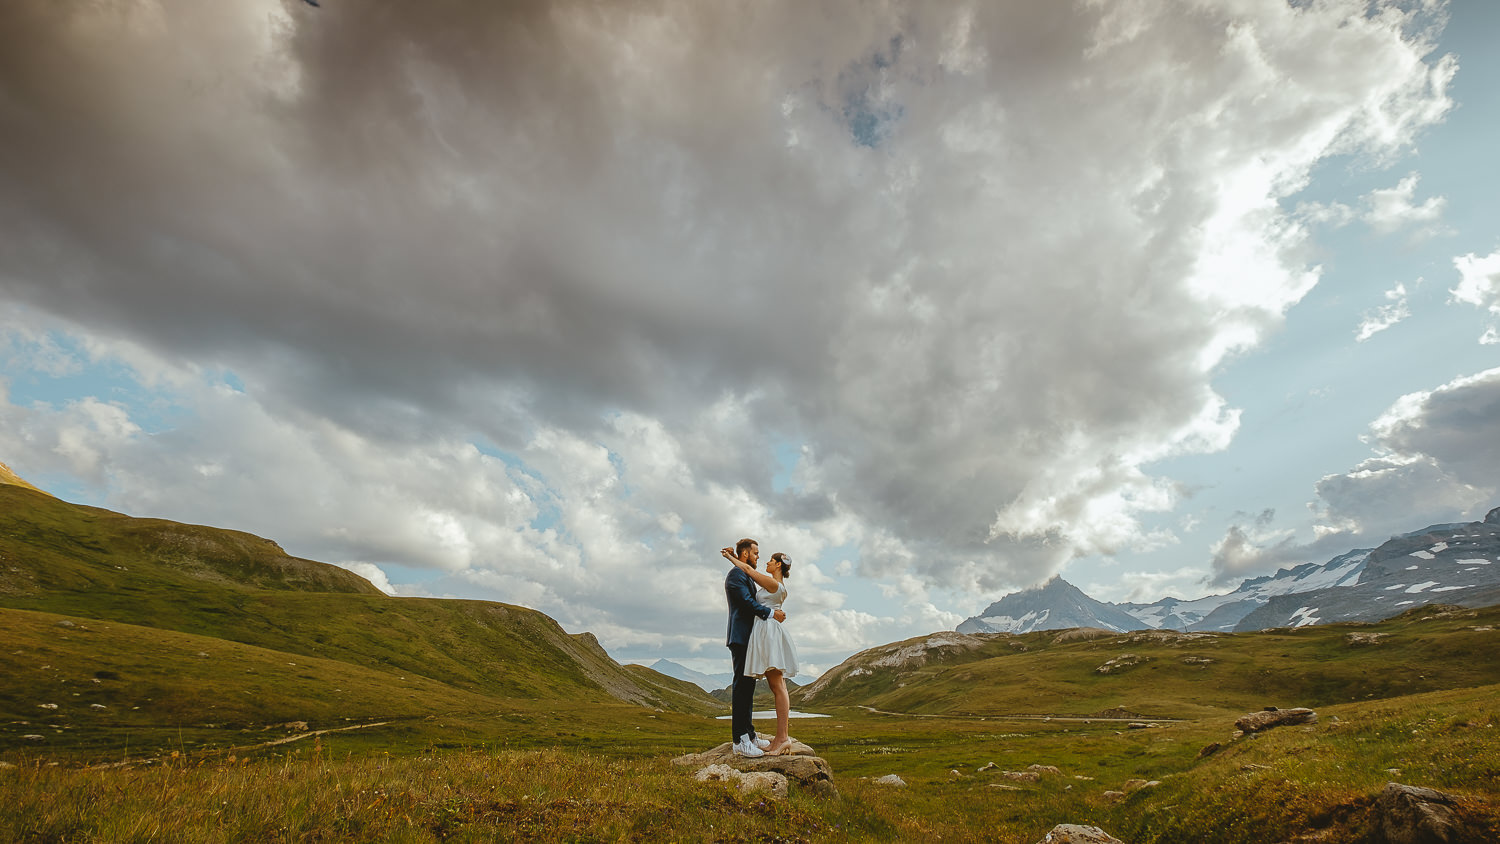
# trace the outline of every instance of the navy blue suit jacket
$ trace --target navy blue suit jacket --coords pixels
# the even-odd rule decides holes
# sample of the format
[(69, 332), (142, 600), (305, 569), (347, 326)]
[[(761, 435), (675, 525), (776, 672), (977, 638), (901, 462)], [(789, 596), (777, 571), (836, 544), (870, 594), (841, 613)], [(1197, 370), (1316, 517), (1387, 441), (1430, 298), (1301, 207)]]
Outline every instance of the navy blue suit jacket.
[(748, 644), (755, 616), (767, 620), (772, 614), (772, 609), (756, 600), (754, 583), (748, 574), (736, 566), (730, 570), (725, 579), (725, 590), (729, 608), (727, 641), (726, 646)]

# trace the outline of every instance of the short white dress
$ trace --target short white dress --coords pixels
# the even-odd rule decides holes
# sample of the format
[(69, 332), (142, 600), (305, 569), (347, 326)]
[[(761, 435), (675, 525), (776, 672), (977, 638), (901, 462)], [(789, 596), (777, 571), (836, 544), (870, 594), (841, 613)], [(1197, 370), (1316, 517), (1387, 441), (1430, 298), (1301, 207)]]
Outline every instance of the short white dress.
[[(771, 669), (780, 669), (784, 677), (794, 677), (799, 669), (795, 645), (782, 624), (773, 617), (765, 619), (757, 617), (754, 621), (746, 652), (745, 675), (758, 678), (762, 677)], [(777, 592), (768, 592), (762, 588), (757, 589), (757, 600), (775, 610), (784, 603), (787, 593), (785, 585), (780, 583)]]

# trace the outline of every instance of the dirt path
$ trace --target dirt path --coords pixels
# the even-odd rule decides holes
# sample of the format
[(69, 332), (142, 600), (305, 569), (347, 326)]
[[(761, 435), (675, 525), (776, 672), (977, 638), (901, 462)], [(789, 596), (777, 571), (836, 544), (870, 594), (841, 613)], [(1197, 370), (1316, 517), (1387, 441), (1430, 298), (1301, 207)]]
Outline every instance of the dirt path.
[(326, 734), (374, 727), (385, 726), (391, 722), (377, 722), (320, 730), (299, 733), (262, 743), (229, 748), (229, 750), (247, 750), (284, 744)]
[[(260, 743), (212, 750), (212, 754), (251, 750), (285, 744), (331, 733), (385, 726), (392, 722), (387, 721), (361, 724), (343, 727), (303, 732)], [(91, 770), (110, 769), (134, 765), (156, 763), (165, 757), (155, 756), (89, 766)]]
[(1077, 723), (1125, 723), (1166, 724), (1181, 723), (1183, 719), (1139, 717), (1088, 716), (1014, 715), (984, 716), (959, 716), (940, 714), (906, 713), (886, 711), (863, 705), (857, 707), (872, 713), (900, 717), (963, 718), (986, 720), (1035, 720), (1039, 721)]

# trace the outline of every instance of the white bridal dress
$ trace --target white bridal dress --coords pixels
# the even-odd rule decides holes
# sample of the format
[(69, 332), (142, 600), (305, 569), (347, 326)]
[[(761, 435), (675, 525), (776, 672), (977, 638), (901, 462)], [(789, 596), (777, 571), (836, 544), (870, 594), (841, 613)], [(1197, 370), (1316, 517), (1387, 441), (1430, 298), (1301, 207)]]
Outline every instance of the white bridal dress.
[[(795, 645), (781, 623), (772, 618), (762, 619), (757, 617), (754, 622), (746, 653), (745, 675), (760, 678), (770, 669), (780, 669), (785, 677), (794, 677), (799, 669)], [(762, 588), (757, 588), (757, 600), (775, 610), (784, 603), (787, 593), (785, 585), (781, 584), (776, 592), (768, 592)]]

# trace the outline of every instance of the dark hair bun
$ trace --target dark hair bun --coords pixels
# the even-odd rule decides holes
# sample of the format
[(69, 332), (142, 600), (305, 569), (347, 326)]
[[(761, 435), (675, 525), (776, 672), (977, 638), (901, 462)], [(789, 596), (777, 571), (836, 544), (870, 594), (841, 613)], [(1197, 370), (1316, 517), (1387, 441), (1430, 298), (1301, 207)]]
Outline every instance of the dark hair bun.
[(781, 574), (783, 579), (789, 577), (792, 561), (785, 553), (778, 552), (772, 556), (780, 565)]

